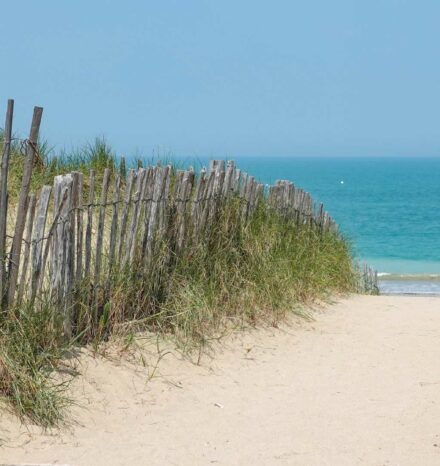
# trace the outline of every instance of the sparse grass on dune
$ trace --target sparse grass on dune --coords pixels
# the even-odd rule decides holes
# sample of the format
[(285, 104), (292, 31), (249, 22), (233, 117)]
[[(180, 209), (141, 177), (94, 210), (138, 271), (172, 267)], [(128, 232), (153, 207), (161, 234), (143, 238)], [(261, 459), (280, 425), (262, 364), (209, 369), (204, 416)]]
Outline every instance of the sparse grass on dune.
[(54, 312), (52, 307), (46, 303), (42, 303), (34, 308), (24, 306), (16, 310), (12, 310), (0, 320), (0, 394), (8, 404), (21, 419), (27, 419), (44, 427), (58, 425), (64, 419), (64, 409), (72, 403), (67, 394), (69, 376), (60, 377), (60, 370), (71, 344), (62, 339), (62, 320), (60, 314)]
[[(40, 141), (38, 146), (39, 152), (39, 163), (35, 163), (31, 181), (31, 191), (36, 192), (44, 185), (52, 185), (54, 176), (69, 173), (73, 171), (78, 171), (84, 173), (84, 182), (87, 183), (88, 177), (90, 170), (95, 170), (98, 184), (102, 179), (104, 169), (108, 168), (112, 171), (116, 170), (118, 166), (114, 152), (104, 138), (96, 138), (93, 142), (88, 143), (81, 147), (73, 149), (70, 151), (63, 150), (60, 154), (55, 154), (47, 141)], [(10, 165), (8, 179), (8, 189), (12, 202), (18, 197), (20, 190), (23, 171), (24, 151), (23, 142), (18, 139), (14, 139), (11, 149)], [(0, 129), (0, 147), (2, 147), (3, 141), (3, 134)]]
[[(291, 312), (298, 312), (302, 304), (334, 294), (355, 290), (356, 277), (348, 244), (337, 231), (322, 231), (308, 223), (299, 225), (271, 210), (266, 201), (262, 201), (244, 226), (237, 220), (242, 211), (242, 202), (236, 198), (227, 198), (215, 216), (215, 227), (204, 233), (202, 238), (178, 250), (171, 236), (157, 245), (151, 263), (132, 264), (129, 269), (113, 267), (109, 294), (96, 296), (90, 303), (90, 284), (86, 281), (74, 293), (74, 323), (75, 344), (98, 344), (117, 330), (129, 326), (139, 331), (146, 330), (172, 335), (179, 346), (187, 351), (205, 346), (207, 342), (230, 326), (243, 326), (261, 323), (275, 325)], [(59, 376), (59, 369), (72, 343), (62, 339), (61, 313), (48, 302), (39, 300), (33, 309), (25, 304), (0, 317), (0, 394), (18, 414), (44, 426), (56, 425), (62, 420), (64, 408), (69, 404), (66, 378)], [(44, 184), (52, 184), (54, 175), (81, 170), (86, 176), (90, 169), (95, 169), (98, 184), (105, 168), (118, 169), (116, 156), (105, 141), (97, 140), (82, 149), (56, 158), (50, 157), (47, 144), (40, 151), (45, 166), (36, 166), (31, 187), (35, 191)], [(22, 171), (22, 156), (17, 142), (12, 151), (9, 189), (12, 200), (18, 196)], [(103, 268), (108, 267), (104, 258)]]

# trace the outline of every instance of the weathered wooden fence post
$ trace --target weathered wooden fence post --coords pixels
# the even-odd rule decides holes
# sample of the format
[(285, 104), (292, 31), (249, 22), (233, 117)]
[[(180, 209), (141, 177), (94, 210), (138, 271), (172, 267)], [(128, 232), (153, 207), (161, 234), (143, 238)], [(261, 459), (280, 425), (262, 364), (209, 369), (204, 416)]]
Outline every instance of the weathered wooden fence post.
[(31, 300), (33, 301), (36, 296), (38, 285), (40, 282), (40, 276), (45, 273), (42, 267), (42, 261), (43, 241), (47, 216), (49, 201), (52, 188), (46, 185), (42, 188), (37, 205), (36, 212), (35, 225), (33, 229), (32, 244), (32, 258), (31, 293)]
[(14, 100), (10, 99), (7, 106), (6, 118), (3, 136), (3, 148), (1, 164), (0, 181), (0, 307), (3, 307), (5, 300), (6, 278), (6, 239), (7, 217), (7, 206), (8, 208), (7, 192), (8, 172), (11, 147)]
[(128, 174), (126, 187), (125, 194), (125, 201), (121, 219), (121, 223), (120, 228), (118, 246), (118, 260), (120, 264), (123, 260), (124, 244), (125, 246), (126, 236), (125, 238), (126, 233), (128, 218), (129, 213), (131, 204), (131, 198), (134, 185), (136, 178), (136, 172), (131, 169)]
[(31, 177), (35, 159), (37, 152), (38, 135), (43, 111), (42, 107), (35, 107), (34, 110), (30, 133), (26, 146), (26, 156), (24, 165), (21, 189), (18, 203), (15, 227), (14, 235), (9, 259), (8, 282), (7, 304), (12, 305), (14, 300), (18, 276), (20, 256), (21, 252), (23, 235), (25, 223)]
[(161, 224), (165, 219), (161, 217), (166, 213), (163, 205), (165, 196), (167, 196), (166, 191), (170, 168), (169, 166), (163, 167), (157, 166), (155, 169), (155, 173), (149, 194), (151, 196), (149, 213), (145, 220), (146, 220), (142, 249), (146, 259), (146, 264), (149, 265), (154, 251), (154, 240), (156, 235), (157, 227), (163, 233), (160, 228)]
[(118, 218), (120, 195), (120, 186), (121, 176), (117, 175), (115, 179), (113, 197), (112, 214), (112, 218), (110, 234), (109, 255), (109, 279), (111, 274), (115, 257), (118, 222)]
[(76, 269), (75, 280), (78, 285), (82, 279), (83, 257), (83, 174), (75, 171), (74, 176), (74, 207), (76, 211)]
[(30, 194), (28, 203), (29, 203), (26, 228), (25, 243), (20, 281), (19, 286), (18, 298), (17, 302), (20, 304), (22, 300), (25, 291), (25, 287), (27, 282), (27, 271), (28, 267), (31, 244), (33, 225), (34, 227), (34, 221), (36, 202), (36, 198), (35, 194)]
[(92, 237), (93, 219), (94, 197), (95, 175), (95, 171), (91, 169), (89, 177), (89, 190), (87, 210), (87, 221), (85, 243), (85, 266), (84, 273), (86, 278), (90, 279), (92, 251), (91, 252)]
[(53, 301), (63, 314), (64, 320), (64, 332), (67, 337), (71, 337), (71, 297), (74, 271), (72, 269), (73, 259), (72, 254), (73, 252), (71, 224), (72, 220), (72, 194), (73, 178), (72, 174), (56, 176), (54, 180), (54, 211), (59, 213), (58, 218), (54, 218), (54, 226), (52, 242), (52, 250), (51, 293)]
[(99, 285), (100, 281), (101, 268), (102, 258), (102, 254), (104, 238), (104, 230), (105, 214), (107, 199), (109, 183), (110, 175), (110, 171), (107, 167), (104, 171), (104, 173), (100, 203), (99, 216), (97, 232), (96, 252), (95, 261), (95, 286)]
[(146, 170), (140, 167), (138, 170), (136, 182), (136, 187), (133, 211), (129, 230), (128, 235), (125, 239), (126, 244), (125, 253), (122, 263), (123, 266), (128, 264), (132, 255), (132, 247), (134, 244), (138, 221), (142, 195)]

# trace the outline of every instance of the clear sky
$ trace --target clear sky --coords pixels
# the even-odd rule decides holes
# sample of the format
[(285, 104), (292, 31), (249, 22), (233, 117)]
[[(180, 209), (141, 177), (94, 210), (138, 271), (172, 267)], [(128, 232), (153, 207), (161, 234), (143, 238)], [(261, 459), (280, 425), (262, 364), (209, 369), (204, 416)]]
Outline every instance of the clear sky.
[(280, 155), (297, 156), (440, 155), (440, 0), (167, 0), (87, 0), (15, 0), (1, 3), (0, 50), (0, 95), (2, 122), (7, 97), (16, 99), (16, 131), (27, 134), (33, 105), (45, 106), (42, 132), (57, 147), (80, 144), (98, 135), (105, 135), (120, 153), (130, 154), (137, 148), (147, 157), (155, 150), (190, 156)]

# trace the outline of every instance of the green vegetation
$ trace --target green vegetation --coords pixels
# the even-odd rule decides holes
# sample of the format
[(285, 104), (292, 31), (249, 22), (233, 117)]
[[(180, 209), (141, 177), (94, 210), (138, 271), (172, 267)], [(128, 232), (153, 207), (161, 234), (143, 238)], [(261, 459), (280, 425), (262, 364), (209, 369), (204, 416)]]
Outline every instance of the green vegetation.
[(70, 344), (62, 339), (62, 322), (59, 313), (55, 313), (49, 305), (41, 303), (38, 307), (38, 312), (27, 305), (10, 312), (0, 320), (0, 394), (21, 418), (26, 418), (45, 427), (57, 425), (63, 418), (63, 409), (71, 403), (66, 393), (69, 378), (63, 377), (61, 369), (63, 365), (63, 360), (67, 357)]
[(307, 225), (298, 225), (293, 221), (282, 218), (262, 203), (243, 229), (236, 228), (242, 205), (238, 198), (226, 201), (216, 217), (216, 229), (211, 229), (204, 239), (180, 251), (176, 251), (172, 244), (163, 242), (158, 248), (150, 264), (139, 263), (128, 268), (113, 270), (110, 296), (101, 295), (94, 304), (99, 318), (91, 311), (88, 292), (91, 283), (83, 283), (77, 296), (78, 310), (76, 332), (81, 334), (82, 342), (98, 341), (126, 323), (140, 330), (146, 329), (173, 335), (181, 348), (188, 349), (205, 345), (210, 338), (226, 328), (264, 323), (275, 325), (290, 312), (301, 313), (301, 308), (305, 303), (325, 298), (332, 293), (346, 293), (354, 289), (355, 281), (349, 247), (336, 231), (322, 232)]
[[(101, 182), (104, 169), (108, 168), (113, 171), (117, 168), (116, 157), (113, 151), (107, 142), (102, 138), (96, 138), (93, 143), (89, 143), (80, 148), (69, 151), (63, 151), (55, 156), (52, 149), (47, 141), (40, 141), (38, 146), (39, 156), (34, 168), (31, 183), (31, 191), (35, 192), (45, 184), (52, 185), (54, 176), (68, 173), (74, 171), (78, 171), (87, 175), (91, 169), (95, 170), (97, 175), (97, 182)], [(22, 141), (14, 138), (11, 149), (10, 167), (8, 179), (8, 190), (12, 200), (17, 198), (20, 191), (23, 169), (24, 151), (25, 149)], [(0, 149), (3, 145), (3, 133), (0, 129)]]
[[(0, 317), (0, 394), (18, 414), (44, 426), (55, 425), (62, 420), (63, 410), (69, 403), (66, 389), (69, 378), (61, 368), (73, 346), (83, 344), (97, 345), (115, 331), (128, 326), (139, 331), (147, 330), (173, 335), (177, 344), (185, 351), (203, 347), (227, 329), (262, 323), (275, 325), (291, 312), (301, 313), (301, 306), (316, 299), (324, 299), (333, 293), (346, 293), (355, 289), (356, 277), (348, 244), (336, 230), (322, 231), (310, 223), (299, 225), (271, 210), (266, 201), (262, 201), (245, 226), (239, 227), (238, 217), (242, 211), (242, 202), (237, 198), (229, 198), (223, 202), (215, 218), (215, 225), (199, 240), (180, 249), (170, 240), (164, 240), (156, 248), (151, 264), (138, 263), (126, 269), (115, 267), (111, 275), (110, 294), (98, 293), (90, 300), (91, 283), (83, 282), (74, 294), (74, 342), (63, 340), (60, 312), (47, 301), (38, 300), (32, 308), (25, 304)], [(47, 144), (42, 145), (40, 151), (43, 163), (36, 167), (32, 182), (34, 191), (44, 183), (51, 184), (55, 175), (75, 170), (87, 173), (92, 167), (100, 177), (105, 167), (115, 170), (117, 165), (115, 155), (104, 141), (98, 140), (83, 149), (54, 159), (48, 156)], [(11, 198), (16, 199), (20, 184), (22, 157), (18, 143), (13, 148), (9, 187)]]

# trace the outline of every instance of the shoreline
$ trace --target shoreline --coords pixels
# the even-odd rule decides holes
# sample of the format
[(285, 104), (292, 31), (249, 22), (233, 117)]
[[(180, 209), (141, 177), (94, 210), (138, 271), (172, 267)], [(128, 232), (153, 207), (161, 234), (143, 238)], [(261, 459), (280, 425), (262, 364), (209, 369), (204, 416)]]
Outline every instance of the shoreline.
[(405, 281), (403, 280), (414, 281), (440, 281), (440, 274), (433, 274), (423, 273), (419, 274), (407, 273), (397, 274), (399, 273), (394, 273), (378, 272), (378, 280), (398, 280)]
[(380, 293), (380, 296), (399, 297), (399, 296), (406, 297), (424, 298), (425, 297), (436, 298), (440, 298), (440, 293), (424, 293), (426, 294), (418, 293), (413, 293), (407, 292), (409, 293), (400, 292), (402, 293)]
[(440, 279), (436, 278), (432, 278), (430, 279), (425, 276), (418, 279), (413, 276), (405, 278), (391, 278), (387, 276), (386, 278), (382, 277), (378, 277), (378, 287), (381, 295), (400, 295), (440, 296)]

